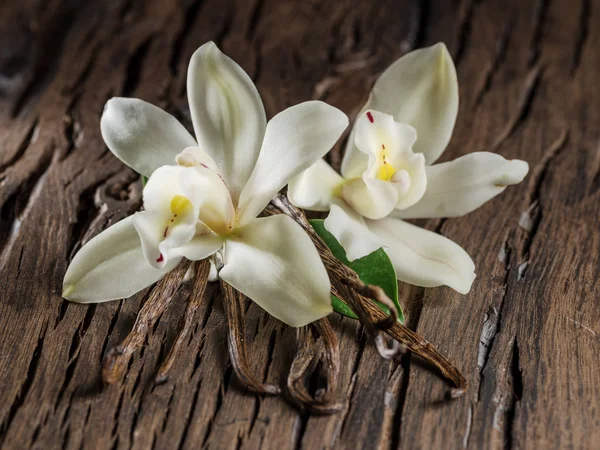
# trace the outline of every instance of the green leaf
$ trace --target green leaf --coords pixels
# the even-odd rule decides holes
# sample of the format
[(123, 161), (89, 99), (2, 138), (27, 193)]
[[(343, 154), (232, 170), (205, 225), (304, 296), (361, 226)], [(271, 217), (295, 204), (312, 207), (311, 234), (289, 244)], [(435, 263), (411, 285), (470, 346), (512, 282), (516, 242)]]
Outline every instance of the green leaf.
[[(356, 272), (362, 281), (366, 284), (377, 285), (381, 287), (387, 295), (395, 304), (398, 312), (399, 321), (404, 324), (404, 317), (402, 309), (398, 301), (398, 284), (396, 274), (391, 261), (383, 249), (380, 249), (364, 257), (351, 262), (346, 258), (346, 254), (343, 248), (335, 238), (325, 228), (323, 219), (314, 219), (309, 221), (317, 233), (331, 250), (336, 258)], [(352, 318), (357, 318), (353, 311), (343, 302), (335, 296), (332, 295), (332, 304), (335, 311)], [(382, 304), (378, 303), (382, 310), (388, 313), (388, 308)]]
[(148, 181), (148, 177), (142, 175), (141, 177), (142, 181), (142, 186), (145, 187), (145, 185), (146, 185)]

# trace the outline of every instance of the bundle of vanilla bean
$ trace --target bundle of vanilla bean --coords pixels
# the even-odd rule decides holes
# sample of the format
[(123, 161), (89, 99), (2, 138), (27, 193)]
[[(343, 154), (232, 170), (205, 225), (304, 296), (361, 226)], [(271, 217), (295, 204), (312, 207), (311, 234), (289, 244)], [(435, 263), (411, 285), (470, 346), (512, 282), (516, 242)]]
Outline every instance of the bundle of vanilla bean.
[[(278, 195), (265, 211), (266, 215), (287, 214), (302, 226), (315, 244), (330, 277), (332, 293), (349, 306), (371, 336), (381, 356), (387, 359), (392, 359), (409, 350), (435, 367), (454, 386), (449, 392), (449, 397), (456, 398), (464, 394), (467, 384), (463, 375), (423, 337), (399, 322), (396, 307), (379, 286), (364, 285), (355, 272), (337, 259), (311, 226), (302, 212), (290, 203), (285, 195)], [(342, 396), (336, 392), (340, 362), (338, 341), (328, 319), (324, 318), (307, 326), (297, 329), (297, 351), (287, 379), (287, 391), (298, 407), (319, 414), (332, 414), (338, 412), (343, 406)], [(109, 350), (105, 357), (102, 372), (103, 383), (111, 384), (121, 380), (126, 372), (132, 354), (143, 345), (148, 333), (181, 287), (192, 263), (186, 260), (158, 282), (140, 311), (132, 330), (121, 344)], [(228, 345), (232, 367), (239, 381), (249, 390), (263, 394), (281, 394), (281, 387), (260, 382), (252, 372), (248, 363), (244, 335), (244, 295), (220, 280), (221, 293), (228, 324)], [(155, 381), (160, 384), (168, 379), (168, 373), (180, 348), (189, 332), (195, 325), (193, 318), (202, 301), (207, 286), (210, 264), (208, 260), (196, 262), (185, 315), (177, 337), (169, 353), (157, 371)], [(326, 386), (311, 394), (306, 382), (318, 367), (321, 371), (320, 375), (326, 380)], [(384, 312), (376, 302), (388, 307), (389, 313)], [(386, 343), (384, 333), (392, 339)]]

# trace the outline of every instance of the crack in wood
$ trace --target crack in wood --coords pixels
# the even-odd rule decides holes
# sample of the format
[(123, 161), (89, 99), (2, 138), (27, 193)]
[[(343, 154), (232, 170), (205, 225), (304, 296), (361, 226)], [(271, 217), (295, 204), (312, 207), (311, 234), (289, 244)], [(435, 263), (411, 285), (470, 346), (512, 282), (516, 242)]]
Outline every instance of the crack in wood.
[(125, 300), (120, 300), (117, 307), (110, 320), (106, 335), (103, 344), (102, 349), (100, 352), (100, 357), (99, 364), (101, 364), (106, 354), (110, 339), (118, 321)]
[(473, 404), (471, 401), (469, 404), (466, 426), (465, 424), (465, 431), (463, 435), (462, 445), (464, 449), (468, 448), (472, 430), (473, 420)]
[(513, 16), (506, 24), (501, 32), (496, 44), (496, 49), (492, 61), (486, 65), (483, 77), (481, 77), (482, 81), (476, 90), (472, 108), (475, 109), (480, 105), (483, 98), (491, 89), (494, 76), (498, 71), (506, 59), (507, 51), (515, 20)]
[[(519, 224), (525, 232), (525, 237), (522, 244), (519, 248), (519, 258), (522, 264), (530, 261), (530, 252), (532, 244), (537, 233), (542, 219), (543, 213), (542, 207), (539, 200), (542, 190), (542, 186), (548, 174), (549, 168), (552, 163), (566, 146), (568, 141), (569, 131), (567, 128), (563, 128), (557, 139), (547, 148), (538, 164), (534, 168), (531, 173), (525, 198), (526, 210), (520, 215)], [(527, 266), (523, 266), (520, 278), (522, 279)]]
[(169, 65), (171, 73), (175, 76), (178, 74), (181, 61), (182, 51), (183, 45), (192, 28), (193, 25), (197, 19), (197, 16), (201, 6), (204, 2), (204, 0), (195, 0), (185, 9), (182, 15), (183, 17), (183, 25), (179, 33), (173, 41), (173, 45), (171, 51), (171, 55)]
[(528, 63), (530, 67), (533, 67), (539, 59), (540, 51), (540, 45), (542, 40), (545, 23), (550, 2), (550, 0), (537, 0), (534, 21), (532, 38)]
[(504, 252), (503, 256), (500, 260), (504, 267), (504, 277), (502, 281), (502, 292), (498, 307), (491, 305), (489, 306), (484, 318), (484, 322), (481, 331), (479, 343), (479, 348), (477, 356), (477, 363), (479, 375), (478, 388), (477, 386), (475, 401), (478, 403), (481, 397), (485, 379), (485, 372), (489, 362), (491, 353), (495, 343), (498, 334), (501, 328), (501, 323), (506, 304), (506, 300), (509, 289), (511, 261), (511, 256), (515, 257), (509, 244), (510, 236), (510, 231), (503, 244)]
[(155, 37), (154, 35), (150, 35), (143, 41), (133, 53), (129, 59), (126, 69), (126, 74), (121, 92), (123, 97), (129, 97), (134, 93), (136, 88), (139, 84), (145, 58), (147, 57), (150, 45)]
[(30, 145), (35, 143), (39, 134), (39, 117), (34, 117), (31, 123), (26, 132), (24, 137), (20, 143), (17, 148), (9, 159), (0, 165), (0, 184), (5, 178), (4, 172), (7, 170), (6, 169), (12, 166), (19, 160), (23, 157)]
[(458, 37), (457, 42), (458, 42), (454, 56), (454, 61), (456, 66), (459, 66), (471, 34), (472, 26), (472, 22), (476, 0), (467, 0), (465, 7), (461, 6), (461, 12), (458, 21)]
[(581, 11), (579, 21), (578, 35), (576, 40), (570, 72), (572, 76), (576, 73), (580, 66), (582, 54), (588, 39), (589, 33), (589, 27), (591, 16), (591, 4), (590, 0), (581, 0)]
[(119, 399), (116, 406), (112, 419), (113, 425), (111, 432), (111, 439), (113, 443), (112, 450), (116, 450), (119, 445), (119, 441), (120, 437), (118, 431), (119, 418), (123, 404), (124, 399), (125, 395), (125, 389), (120, 389)]
[(255, 0), (248, 24), (248, 28), (246, 34), (246, 40), (252, 42), (256, 36), (258, 25), (260, 21), (265, 3), (265, 0)]
[[(403, 421), (403, 417), (409, 386), (411, 375), (411, 364), (413, 356), (411, 352), (408, 352), (401, 357), (400, 364), (403, 370), (403, 376), (401, 380), (401, 384), (399, 389), (398, 402), (396, 413), (393, 419), (393, 429), (391, 439), (392, 448), (398, 448), (402, 445), (401, 436)], [(423, 309), (424, 303), (425, 288), (418, 287), (416, 290), (415, 299), (412, 306), (415, 311), (410, 315), (405, 315), (406, 324), (409, 328), (416, 331), (418, 326)], [(437, 227), (441, 228), (445, 222), (445, 219), (437, 222)]]
[(485, 315), (479, 343), (479, 350), (477, 358), (477, 365), (481, 376), (483, 371), (487, 364), (489, 358), (489, 354), (493, 345), (493, 342), (498, 329), (499, 311), (493, 306), (489, 306), (488, 310)]
[(541, 70), (539, 65), (530, 70), (525, 80), (525, 82), (520, 94), (515, 113), (506, 124), (505, 126), (492, 145), (492, 151), (497, 151), (500, 146), (509, 138), (510, 138), (521, 124), (525, 122), (529, 114), (537, 92), (537, 88), (541, 77)]
[[(210, 417), (207, 424), (206, 431), (202, 440), (202, 447), (205, 447), (211, 434), (214, 425), (218, 414), (223, 404), (224, 395), (227, 391), (233, 377), (233, 368), (230, 364), (226, 371), (222, 382), (219, 387), (217, 391), (217, 397), (214, 408)], [(195, 394), (197, 401), (197, 396), (199, 392), (199, 387)], [(184, 440), (182, 440), (183, 445)]]
[(54, 407), (55, 410), (58, 410), (59, 406), (63, 399), (69, 385), (72, 380), (81, 350), (81, 343), (88, 330), (96, 311), (97, 306), (96, 304), (87, 306), (87, 310), (83, 319), (73, 335), (69, 352), (67, 366), (65, 372), (65, 376), (57, 397)]
[(10, 427), (18, 412), (20, 407), (24, 404), (26, 398), (33, 384), (41, 358), (44, 345), (44, 340), (46, 336), (47, 324), (45, 324), (38, 337), (36, 346), (33, 351), (28, 367), (25, 378), (19, 387), (15, 392), (15, 397), (11, 400), (11, 404), (7, 415), (0, 425), (0, 446), (2, 446), (7, 433), (6, 432)]
[(16, 118), (26, 109), (34, 104), (39, 98), (45, 89), (52, 81), (58, 72), (61, 52), (67, 37), (74, 22), (74, 18), (78, 2), (75, 0), (54, 1), (41, 15), (46, 25), (36, 36), (37, 45), (33, 51), (31, 76), (21, 93), (15, 100), (11, 113), (12, 118)]
[(292, 448), (295, 450), (302, 450), (302, 441), (305, 434), (310, 416), (308, 413), (299, 414), (294, 422), (292, 433), (291, 432), (293, 445)]
[(506, 449), (511, 450), (515, 447), (514, 426), (515, 428), (516, 411), (518, 402), (522, 399), (523, 393), (523, 377), (522, 370), (519, 363), (519, 348), (517, 343), (517, 339), (515, 336), (513, 345), (511, 362), (510, 365), (510, 378), (512, 389), (512, 393), (506, 413), (505, 426), (505, 433)]
[(0, 222), (0, 269), (4, 269), (8, 263), (10, 258), (10, 254), (14, 245), (21, 236), (20, 231), (21, 225), (31, 212), (42, 193), (42, 189), (52, 167), (53, 153), (44, 151), (29, 178), (16, 188), (8, 198), (1, 204), (0, 217), (2, 220)]

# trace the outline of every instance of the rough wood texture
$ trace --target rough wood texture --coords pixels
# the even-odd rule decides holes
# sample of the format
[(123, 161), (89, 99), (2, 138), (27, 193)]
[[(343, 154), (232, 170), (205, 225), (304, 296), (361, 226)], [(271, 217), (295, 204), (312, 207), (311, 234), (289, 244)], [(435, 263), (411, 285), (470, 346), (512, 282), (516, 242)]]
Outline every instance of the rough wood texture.
[[(380, 1), (204, 0), (145, 1), (7, 0), (0, 5), (0, 380), (0, 447), (4, 449), (217, 448), (598, 448), (600, 444), (600, 317), (599, 298), (600, 118), (600, 2), (593, 0)], [(408, 354), (399, 363), (383, 360), (355, 321), (332, 316), (341, 351), (340, 389), (349, 392), (343, 412), (328, 418), (300, 413), (280, 397), (259, 396), (238, 390), (228, 361), (226, 322), (217, 289), (210, 285), (196, 314), (197, 326), (181, 348), (165, 385), (153, 386), (154, 375), (174, 342), (187, 299), (177, 296), (147, 337), (146, 348), (133, 356), (124, 381), (100, 390), (100, 368), (103, 355), (129, 332), (148, 291), (126, 301), (87, 306), (68, 304), (60, 299), (61, 281), (70, 257), (88, 238), (140, 207), (140, 180), (105, 149), (98, 124), (104, 103), (112, 96), (134, 96), (159, 104), (190, 126), (185, 96), (186, 64), (194, 49), (212, 38), (256, 79), (269, 115), (300, 101), (320, 97), (353, 115), (361, 105), (375, 76), (405, 51), (442, 40), (448, 44), (457, 63), (461, 92), (461, 105), (456, 131), (443, 160), (486, 149), (528, 161), (533, 169), (526, 181), (464, 218), (424, 223), (463, 245), (476, 261), (478, 276), (471, 294), (462, 297), (449, 289), (400, 288), (410, 324), (460, 367), (469, 381), (470, 391), (457, 401), (443, 401), (446, 386)], [(253, 371), (267, 382), (285, 385), (295, 348), (295, 331), (281, 325), (252, 304), (245, 313), (248, 350)], [(339, 149), (330, 158), (339, 165)]]

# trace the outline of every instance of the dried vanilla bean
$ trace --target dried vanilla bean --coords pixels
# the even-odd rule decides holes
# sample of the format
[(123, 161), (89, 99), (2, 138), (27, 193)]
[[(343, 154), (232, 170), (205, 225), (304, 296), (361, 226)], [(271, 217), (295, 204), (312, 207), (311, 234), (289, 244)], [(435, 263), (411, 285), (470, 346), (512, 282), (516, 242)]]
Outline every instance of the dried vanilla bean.
[(149, 330), (150, 330), (163, 313), (178, 290), (191, 263), (187, 260), (183, 260), (177, 267), (160, 280), (152, 290), (149, 297), (140, 310), (133, 328), (121, 344), (109, 350), (104, 359), (102, 370), (102, 379), (105, 384), (111, 384), (121, 380), (127, 369), (131, 355), (142, 346)]
[(210, 263), (208, 259), (204, 259), (196, 262), (195, 272), (190, 297), (183, 318), (183, 323), (178, 333), (177, 337), (166, 358), (161, 365), (156, 375), (155, 380), (156, 383), (161, 383), (167, 380), (169, 371), (186, 338), (195, 326), (194, 320), (196, 317), (196, 312), (200, 307), (204, 299), (204, 295), (207, 285), (210, 268)]
[[(442, 375), (453, 383), (457, 387), (450, 392), (453, 399), (459, 397), (465, 392), (467, 385), (467, 381), (459, 370), (453, 366), (451, 362), (438, 352), (433, 345), (424, 338), (414, 331), (399, 323), (395, 323), (393, 327), (385, 330), (386, 333), (404, 345), (413, 353), (419, 356), (436, 367), (440, 371)], [(380, 320), (384, 318), (385, 314), (374, 302), (369, 299), (365, 299), (364, 305), (369, 315), (375, 320)]]
[(326, 388), (321, 390), (316, 394), (316, 398), (324, 402), (330, 402), (334, 396), (339, 374), (340, 366), (339, 344), (336, 336), (327, 317), (313, 323), (312, 326), (318, 331), (323, 348), (324, 372), (327, 383)]
[(247, 388), (255, 392), (267, 394), (280, 394), (281, 390), (278, 386), (263, 383), (257, 380), (252, 372), (247, 360), (244, 329), (244, 311), (243, 307), (244, 295), (239, 292), (222, 280), (221, 279), (220, 283), (224, 308), (226, 312), (228, 327), (228, 344), (231, 362), (234, 370), (240, 382)]
[[(461, 372), (457, 369), (426, 340), (416, 332), (401, 324), (396, 320), (392, 320), (394, 308), (390, 308), (390, 314), (386, 314), (372, 299), (388, 305), (392, 300), (381, 302), (382, 296), (386, 297), (382, 290), (372, 286), (365, 286), (354, 271), (339, 261), (312, 227), (302, 212), (288, 201), (285, 195), (280, 194), (270, 202), (276, 208), (269, 208), (266, 213), (275, 214), (277, 209), (293, 218), (308, 234), (319, 252), (330, 277), (332, 285), (332, 293), (346, 303), (357, 315), (363, 325), (380, 343), (377, 348), (381, 352), (383, 347), (380, 332), (384, 331), (390, 336), (408, 349), (436, 367), (444, 377), (453, 383), (456, 388), (451, 391), (451, 397), (456, 398), (465, 393), (467, 382)], [(384, 352), (384, 357), (390, 357), (391, 350), (402, 351), (405, 347), (399, 346), (397, 350), (393, 349)]]
[[(287, 382), (288, 390), (294, 401), (302, 408), (316, 414), (333, 414), (340, 411), (343, 407), (343, 403), (336, 403), (332, 401), (338, 381), (339, 369), (339, 348), (337, 339), (326, 317), (310, 325), (297, 329), (297, 339), (299, 348), (291, 367)], [(321, 360), (326, 381), (326, 387), (317, 391), (314, 397), (309, 393), (306, 387), (306, 380), (318, 365)], [(316, 342), (312, 335), (311, 328), (317, 331), (320, 336)]]

